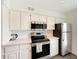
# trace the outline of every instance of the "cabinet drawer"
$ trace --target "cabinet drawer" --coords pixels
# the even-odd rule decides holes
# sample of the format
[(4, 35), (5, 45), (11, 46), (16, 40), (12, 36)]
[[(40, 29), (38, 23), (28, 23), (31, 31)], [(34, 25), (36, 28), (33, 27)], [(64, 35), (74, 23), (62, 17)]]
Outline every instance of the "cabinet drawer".
[(5, 53), (8, 52), (16, 50), (16, 51), (19, 50), (19, 46), (7, 46), (9, 47), (5, 47)]

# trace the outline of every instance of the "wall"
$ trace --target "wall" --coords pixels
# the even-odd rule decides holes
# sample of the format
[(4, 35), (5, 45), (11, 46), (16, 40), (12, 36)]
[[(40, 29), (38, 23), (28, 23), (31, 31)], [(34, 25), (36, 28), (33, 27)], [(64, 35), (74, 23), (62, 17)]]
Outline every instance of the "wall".
[(71, 23), (72, 25), (72, 54), (73, 52), (76, 56), (77, 54), (77, 10), (75, 9), (71, 11), (66, 13), (67, 18), (67, 22)]
[(9, 19), (8, 16), (9, 16), (8, 13), (9, 11), (7, 7), (6, 6), (2, 6), (2, 15), (1, 13), (2, 19), (1, 17), (2, 21), (2, 44), (7, 44), (5, 43), (9, 42), (10, 34), (9, 30), (8, 32), (9, 28), (8, 25), (9, 27), (8, 20)]
[[(22, 0), (4, 0), (5, 1), (4, 4), (6, 4), (8, 8), (12, 10), (19, 10), (19, 11), (29, 11), (28, 7), (34, 8), (34, 11), (31, 11), (35, 13), (43, 14), (43, 15), (55, 16), (55, 17), (63, 17), (64, 18), (64, 14), (60, 13), (56, 11), (49, 11), (49, 10), (44, 10), (44, 9), (41, 9), (38, 7), (37, 9), (36, 7), (33, 6), (33, 7), (31, 3), (34, 2), (29, 0), (27, 0), (27, 1), (25, 0), (22, 1)], [(36, 3), (37, 3), (37, 0)], [(38, 4), (37, 5), (38, 6)], [(19, 2), (18, 2), (19, 1)], [(35, 2), (35, 1), (34, 1)], [(38, 2), (39, 3), (39, 2)], [(22, 4), (22, 5), (21, 5)], [(48, 6), (47, 7), (48, 7)]]

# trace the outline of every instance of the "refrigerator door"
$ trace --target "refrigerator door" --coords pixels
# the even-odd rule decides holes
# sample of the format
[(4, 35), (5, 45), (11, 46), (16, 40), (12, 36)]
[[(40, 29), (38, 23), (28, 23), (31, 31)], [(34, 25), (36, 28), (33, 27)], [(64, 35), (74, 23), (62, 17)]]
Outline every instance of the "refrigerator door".
[(71, 50), (71, 32), (66, 32), (68, 33), (62, 33), (61, 46), (61, 55), (65, 55), (69, 53)]
[(61, 26), (61, 31), (64, 32), (71, 32), (71, 24), (67, 23), (62, 23)]

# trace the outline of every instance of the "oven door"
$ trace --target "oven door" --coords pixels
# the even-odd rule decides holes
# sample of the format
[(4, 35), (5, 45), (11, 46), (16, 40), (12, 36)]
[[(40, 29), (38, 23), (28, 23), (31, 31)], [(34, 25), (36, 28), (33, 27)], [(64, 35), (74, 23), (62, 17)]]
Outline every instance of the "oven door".
[(36, 46), (33, 46), (32, 49), (32, 59), (36, 59), (41, 57), (46, 56), (50, 54), (50, 44), (49, 43), (47, 44), (42, 45), (42, 52), (37, 53), (36, 50)]

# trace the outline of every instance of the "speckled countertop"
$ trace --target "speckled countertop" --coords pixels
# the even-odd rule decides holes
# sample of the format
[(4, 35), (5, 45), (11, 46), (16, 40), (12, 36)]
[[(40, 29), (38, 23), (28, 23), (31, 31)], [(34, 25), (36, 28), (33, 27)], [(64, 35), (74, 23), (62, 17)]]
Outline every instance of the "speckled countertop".
[[(13, 41), (10, 41), (5, 44), (0, 45), (4, 47), (7, 46), (16, 45), (27, 44), (31, 44), (32, 43), (31, 38), (19, 38)], [(54, 37), (47, 37), (50, 41), (54, 39), (55, 40), (56, 39), (60, 39), (57, 37), (52, 36)]]
[(50, 39), (48, 40), (59, 39), (59, 38), (54, 36), (50, 36), (46, 38)]
[(32, 43), (30, 38), (19, 38), (13, 41), (10, 41), (5, 44), (0, 45), (4, 47), (5, 46), (15, 45), (26, 44), (31, 44)]

